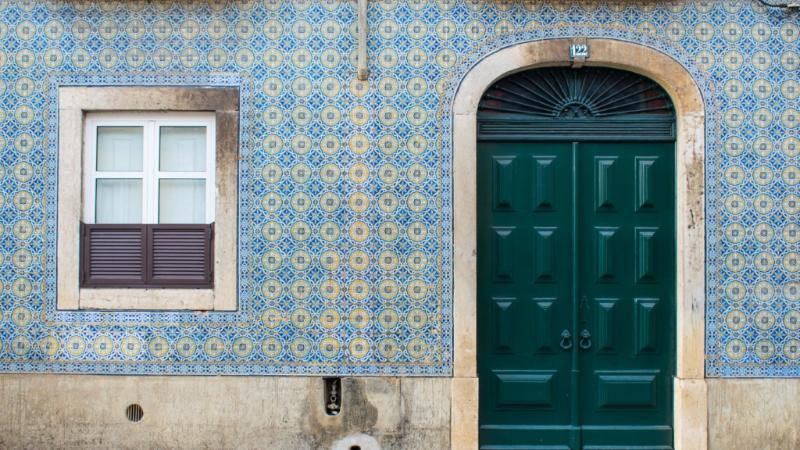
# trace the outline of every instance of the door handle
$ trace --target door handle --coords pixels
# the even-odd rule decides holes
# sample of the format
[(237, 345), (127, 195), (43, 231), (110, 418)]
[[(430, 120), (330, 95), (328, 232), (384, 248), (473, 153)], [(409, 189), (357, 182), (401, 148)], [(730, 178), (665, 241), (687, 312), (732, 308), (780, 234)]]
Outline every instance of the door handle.
[(567, 350), (571, 349), (573, 345), (571, 333), (566, 329), (564, 329), (561, 334), (561, 338), (560, 345), (562, 349)]
[(592, 345), (591, 336), (590, 332), (586, 329), (582, 330), (579, 336), (580, 338), (579, 343), (579, 347), (584, 350), (590, 349)]

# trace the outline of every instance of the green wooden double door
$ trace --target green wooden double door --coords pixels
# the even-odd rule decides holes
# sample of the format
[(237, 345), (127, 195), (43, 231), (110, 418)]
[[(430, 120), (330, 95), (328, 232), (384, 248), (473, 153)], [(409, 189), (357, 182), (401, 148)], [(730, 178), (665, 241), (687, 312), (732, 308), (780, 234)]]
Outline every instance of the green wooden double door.
[(675, 184), (674, 142), (514, 142), (486, 141), (478, 144), (478, 360), (480, 383), (480, 441), (482, 449), (672, 449), (675, 282)]

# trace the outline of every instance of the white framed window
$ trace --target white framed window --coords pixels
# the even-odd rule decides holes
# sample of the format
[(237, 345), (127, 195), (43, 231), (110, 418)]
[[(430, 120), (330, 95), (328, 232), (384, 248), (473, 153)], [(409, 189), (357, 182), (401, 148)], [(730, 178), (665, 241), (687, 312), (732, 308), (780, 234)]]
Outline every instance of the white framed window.
[[(57, 310), (237, 311), (238, 304), (238, 191), (240, 100), (238, 87), (116, 85), (112, 86), (59, 86), (58, 91), (58, 156)], [(189, 198), (176, 206), (176, 198)]]
[(157, 112), (147, 113), (109, 112), (105, 113), (87, 113), (85, 119), (85, 145), (83, 163), (83, 222), (89, 224), (209, 224), (215, 221), (215, 114), (210, 112)]

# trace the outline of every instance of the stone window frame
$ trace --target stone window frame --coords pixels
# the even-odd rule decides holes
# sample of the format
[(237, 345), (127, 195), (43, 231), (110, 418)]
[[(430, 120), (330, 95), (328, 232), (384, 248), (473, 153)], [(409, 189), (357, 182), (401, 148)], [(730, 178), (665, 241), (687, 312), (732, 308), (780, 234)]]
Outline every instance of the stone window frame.
[[(63, 86), (58, 89), (58, 191), (57, 212), (58, 216), (57, 239), (57, 310), (163, 310), (236, 311), (238, 302), (237, 237), (239, 135), (239, 89), (233, 87), (127, 86)], [(80, 224), (83, 208), (83, 166), (85, 115), (92, 112), (160, 112), (165, 111), (186, 112), (201, 111), (214, 112), (216, 137), (214, 270), (213, 289), (151, 288), (79, 288), (80, 238)]]

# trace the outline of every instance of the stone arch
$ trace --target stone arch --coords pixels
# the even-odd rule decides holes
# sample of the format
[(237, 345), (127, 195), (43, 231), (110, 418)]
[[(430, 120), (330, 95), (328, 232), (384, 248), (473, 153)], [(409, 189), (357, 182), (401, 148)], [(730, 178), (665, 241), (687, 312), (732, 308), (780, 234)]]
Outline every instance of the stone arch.
[[(677, 364), (674, 382), (674, 442), (676, 448), (703, 449), (707, 448), (707, 397), (704, 376), (705, 350), (705, 143), (706, 109), (700, 89), (688, 70), (672, 57), (647, 46), (613, 39), (589, 38), (579, 40), (589, 46), (590, 54), (584, 65), (617, 68), (641, 74), (659, 83), (671, 97), (676, 109), (677, 241), (676, 358)], [(453, 192), (453, 323), (454, 367), (451, 406), (451, 447), (461, 449), (478, 448), (478, 396), (476, 322), (476, 178), (477, 105), (486, 89), (497, 80), (512, 73), (533, 68), (571, 65), (569, 48), (576, 40), (566, 38), (530, 41), (503, 48), (485, 57), (468, 70), (457, 88), (452, 106)]]

